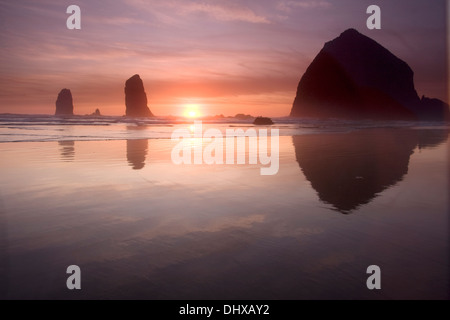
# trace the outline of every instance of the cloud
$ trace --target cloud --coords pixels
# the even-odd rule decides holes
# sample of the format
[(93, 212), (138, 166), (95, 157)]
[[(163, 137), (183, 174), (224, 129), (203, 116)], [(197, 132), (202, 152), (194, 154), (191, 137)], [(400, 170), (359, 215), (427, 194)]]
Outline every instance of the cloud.
[(98, 16), (92, 17), (88, 16), (87, 18), (83, 18), (85, 22), (86, 20), (93, 24), (94, 23), (100, 24), (104, 24), (121, 27), (125, 27), (131, 25), (144, 25), (149, 23), (141, 19), (125, 17), (118, 16), (110, 17), (102, 17)]
[(190, 2), (192, 3), (185, 4), (184, 7), (180, 7), (184, 15), (199, 12), (206, 13), (217, 20), (224, 21), (241, 21), (253, 23), (270, 23), (266, 17), (258, 15), (249, 8), (240, 6), (236, 4), (230, 3), (221, 3), (215, 4), (200, 2)]
[(291, 1), (282, 1), (278, 3), (277, 8), (279, 10), (285, 12), (291, 12), (293, 9), (298, 8), (303, 8), (307, 9), (312, 8), (329, 8), (332, 6), (331, 2), (324, 0), (311, 0), (299, 1), (295, 1), (289, 0)]
[(194, 15), (199, 13), (203, 13), (216, 20), (221, 21), (239, 21), (251, 23), (271, 23), (265, 16), (259, 15), (252, 10), (252, 9), (237, 2), (216, 0), (212, 1), (197, 1), (175, 0), (153, 0), (149, 1), (139, 0), (126, 0), (127, 4), (132, 6), (141, 10), (146, 10), (164, 22), (176, 21), (173, 17), (174, 15), (186, 17), (190, 15)]

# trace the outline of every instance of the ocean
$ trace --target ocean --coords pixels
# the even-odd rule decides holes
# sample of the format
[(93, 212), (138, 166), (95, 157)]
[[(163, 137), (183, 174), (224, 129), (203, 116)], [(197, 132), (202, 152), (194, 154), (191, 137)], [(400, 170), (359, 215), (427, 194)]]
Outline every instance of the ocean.
[[(172, 152), (177, 143), (170, 138), (175, 129), (191, 130), (194, 120), (166, 118), (136, 119), (117, 117), (26, 115), (1, 114), (0, 122), (0, 299), (381, 299), (449, 299), (448, 164), (448, 124), (442, 123), (295, 120), (288, 118), (276, 118), (272, 127), (256, 127), (250, 122), (229, 118), (203, 121), (203, 130), (216, 129), (223, 133), (228, 129), (278, 129), (279, 169), (274, 175), (261, 175), (262, 163), (223, 164), (174, 164)], [(77, 265), (81, 271), (81, 290), (68, 290), (66, 267)], [(380, 268), (381, 289), (368, 289), (368, 267), (374, 265)], [(204, 147), (205, 141), (197, 143), (194, 136), (192, 149)], [(252, 150), (248, 146), (243, 153), (248, 160)], [(248, 142), (249, 138), (237, 137), (242, 142)]]

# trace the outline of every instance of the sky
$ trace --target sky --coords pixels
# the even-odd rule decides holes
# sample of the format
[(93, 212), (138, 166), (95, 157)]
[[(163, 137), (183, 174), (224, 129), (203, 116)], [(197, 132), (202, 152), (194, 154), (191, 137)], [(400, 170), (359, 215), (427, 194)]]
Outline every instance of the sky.
[[(139, 74), (143, 80), (150, 110), (156, 115), (184, 115), (187, 109), (195, 107), (199, 115), (234, 115), (238, 113), (267, 116), (285, 116), (289, 114), (300, 78), (326, 42), (335, 38), (348, 28), (354, 28), (375, 40), (410, 65), (415, 74), (415, 83), (418, 94), (439, 98), (447, 102), (446, 0), (398, 0), (394, 1), (338, 0), (122, 0), (115, 1), (55, 0), (0, 0), (0, 113), (28, 113), (53, 114), (58, 91), (68, 87), (74, 96), (74, 114), (90, 114), (98, 107), (103, 115), (125, 115), (124, 83), (134, 74)], [(370, 30), (366, 27), (367, 7), (373, 3), (381, 7), (381, 30)], [(81, 30), (70, 30), (66, 27), (67, 7), (74, 4), (81, 8)]]

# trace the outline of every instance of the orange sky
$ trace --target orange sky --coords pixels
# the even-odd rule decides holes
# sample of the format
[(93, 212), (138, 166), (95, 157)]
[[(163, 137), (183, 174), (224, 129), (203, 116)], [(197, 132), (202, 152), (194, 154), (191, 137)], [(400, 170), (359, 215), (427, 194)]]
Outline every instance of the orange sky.
[[(29, 0), (0, 1), (0, 113), (35, 113), (54, 114), (56, 96), (62, 88), (70, 88), (74, 98), (75, 114), (90, 114), (98, 107), (104, 115), (123, 115), (125, 111), (123, 88), (125, 81), (137, 72), (143, 79), (151, 111), (156, 115), (183, 115), (188, 104), (197, 104), (201, 115), (248, 113), (253, 115), (276, 116), (288, 116), (296, 91), (297, 84), (307, 67), (326, 41), (333, 39), (346, 29), (352, 27), (373, 38), (409, 64), (415, 73), (416, 88), (419, 94), (446, 100), (445, 43), (445, 1), (439, 0), (431, 2), (422, 0), (404, 1), (304, 0), (240, 0), (162, 0), (76, 1), (81, 9), (81, 30), (67, 30), (66, 25), (66, 9), (73, 1)], [(366, 6), (376, 3), (382, 7), (382, 30), (370, 30), (366, 28)]]

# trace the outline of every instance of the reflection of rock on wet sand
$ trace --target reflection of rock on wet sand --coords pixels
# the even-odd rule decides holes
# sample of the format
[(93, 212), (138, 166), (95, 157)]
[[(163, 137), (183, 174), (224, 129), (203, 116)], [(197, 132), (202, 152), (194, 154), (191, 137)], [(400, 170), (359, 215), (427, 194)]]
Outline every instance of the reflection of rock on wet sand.
[(447, 140), (449, 132), (447, 130), (439, 129), (431, 129), (427, 130), (419, 130), (417, 131), (418, 137), (418, 146), (420, 149), (425, 148), (430, 148), (435, 147), (444, 142)]
[(141, 169), (145, 166), (145, 162), (148, 148), (148, 139), (139, 139), (135, 140), (127, 140), (127, 160), (130, 166), (132, 166), (133, 170), (137, 170)]
[(443, 130), (377, 129), (364, 130), (343, 134), (324, 134), (293, 136), (293, 142), (297, 161), (305, 176), (311, 183), (312, 187), (316, 190), (321, 201), (331, 204), (334, 208), (343, 213), (348, 213), (362, 205), (368, 203), (381, 192), (400, 181), (408, 171), (409, 158), (416, 146), (427, 147), (435, 146), (445, 141), (448, 136), (448, 132)]
[(74, 149), (75, 142), (73, 141), (58, 141), (58, 145), (60, 146), (61, 158), (64, 161), (71, 161), (74, 159), (75, 151), (75, 147)]

